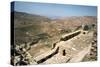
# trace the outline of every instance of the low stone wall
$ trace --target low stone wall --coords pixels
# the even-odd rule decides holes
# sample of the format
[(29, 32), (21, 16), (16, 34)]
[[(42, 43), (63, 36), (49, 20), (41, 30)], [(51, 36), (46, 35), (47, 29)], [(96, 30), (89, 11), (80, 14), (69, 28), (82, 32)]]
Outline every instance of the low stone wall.
[[(51, 51), (45, 53), (33, 59), (38, 63), (36, 64), (38, 64), (42, 63), (47, 60), (49, 59), (58, 53), (59, 47), (57, 44), (58, 43), (61, 41), (66, 41), (80, 34), (81, 33), (80, 29), (79, 31), (77, 31), (73, 33), (68, 34), (63, 38), (61, 38), (61, 40), (53, 44), (53, 49), (52, 47)], [(66, 55), (65, 50), (63, 50), (63, 55)]]
[(48, 55), (43, 58), (42, 58), (36, 62), (39, 64), (42, 63), (47, 60), (51, 58), (53, 56), (58, 53), (59, 49), (59, 46), (55, 51)]
[(81, 33), (80, 29), (79, 31), (77, 31), (73, 33), (68, 34), (64, 36), (59, 40), (64, 41), (65, 41), (70, 39), (80, 34)]

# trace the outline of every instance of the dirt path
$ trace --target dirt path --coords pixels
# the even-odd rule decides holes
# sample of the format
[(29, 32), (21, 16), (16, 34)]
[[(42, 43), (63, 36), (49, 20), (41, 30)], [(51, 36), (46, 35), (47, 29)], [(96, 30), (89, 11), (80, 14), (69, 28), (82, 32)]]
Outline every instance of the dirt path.
[(90, 46), (85, 48), (75, 56), (68, 62), (78, 62), (82, 61), (82, 60), (85, 56), (85, 55), (89, 53), (91, 48), (91, 44)]

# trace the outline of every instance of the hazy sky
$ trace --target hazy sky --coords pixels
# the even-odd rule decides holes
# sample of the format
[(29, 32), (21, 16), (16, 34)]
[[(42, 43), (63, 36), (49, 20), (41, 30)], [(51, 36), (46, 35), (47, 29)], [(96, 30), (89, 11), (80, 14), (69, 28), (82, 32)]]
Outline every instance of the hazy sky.
[(75, 5), (71, 5), (57, 4), (48, 4), (44, 3), (46, 4), (40, 3), (26, 2), (15, 2), (15, 8), (14, 6), (15, 10), (15, 11), (24, 12), (34, 14), (42, 15), (51, 17), (60, 16), (58, 17), (72, 16), (96, 16), (97, 14), (97, 7), (95, 6), (85, 6)]

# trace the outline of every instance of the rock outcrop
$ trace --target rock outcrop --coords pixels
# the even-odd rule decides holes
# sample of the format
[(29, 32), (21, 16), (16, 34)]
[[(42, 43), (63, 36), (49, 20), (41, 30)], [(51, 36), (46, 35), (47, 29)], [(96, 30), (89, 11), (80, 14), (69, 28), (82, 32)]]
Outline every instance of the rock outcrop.
[(11, 64), (14, 65), (22, 65), (33, 64), (33, 62), (32, 57), (28, 51), (31, 47), (30, 44), (31, 43), (28, 43), (26, 44), (14, 45), (14, 48), (12, 48), (13, 53), (11, 55)]

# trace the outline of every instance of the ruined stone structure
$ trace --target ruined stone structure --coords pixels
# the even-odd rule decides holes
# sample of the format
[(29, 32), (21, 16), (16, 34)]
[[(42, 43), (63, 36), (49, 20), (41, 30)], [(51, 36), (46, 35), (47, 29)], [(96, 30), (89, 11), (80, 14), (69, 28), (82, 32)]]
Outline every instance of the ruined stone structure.
[[(15, 63), (13, 64), (16, 65), (20, 65), (35, 64), (49, 64), (62, 63), (73, 62), (77, 62), (82, 61), (82, 60), (85, 56), (86, 55), (89, 53), (91, 54), (93, 53), (90, 53), (92, 49), (90, 48), (93, 46), (95, 46), (91, 44), (93, 37), (93, 32), (83, 31), (84, 30), (80, 30), (73, 32), (62, 36), (60, 40), (59, 38), (59, 41), (55, 42), (52, 46), (51, 50), (47, 51), (44, 53), (38, 56), (34, 57), (31, 56), (28, 51), (30, 49), (33, 42), (31, 43), (27, 43), (27, 46), (23, 45), (25, 46), (18, 46), (17, 45), (16, 50), (21, 50), (16, 52), (20, 54), (19, 55), (14, 57), (14, 59), (13, 59)], [(97, 51), (95, 50), (93, 49), (93, 51)]]
[(92, 32), (88, 33), (87, 31), (79, 30), (78, 31), (71, 33), (68, 34), (63, 36), (62, 37), (58, 42), (54, 43), (52, 49), (49, 51), (48, 51), (41, 55), (34, 58), (33, 57), (34, 61), (35, 62), (37, 63), (35, 64), (47, 64), (60, 63), (73, 62), (77, 62), (82, 61), (82, 60), (86, 54), (90, 52), (91, 45), (91, 41), (93, 34)]

